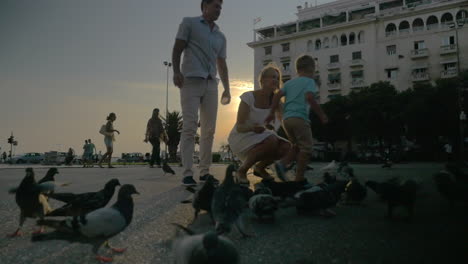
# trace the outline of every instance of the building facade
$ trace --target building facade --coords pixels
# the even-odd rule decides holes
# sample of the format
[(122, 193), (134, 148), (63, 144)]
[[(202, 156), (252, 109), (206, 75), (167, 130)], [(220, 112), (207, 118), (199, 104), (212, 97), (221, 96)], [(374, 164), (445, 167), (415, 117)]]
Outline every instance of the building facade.
[(448, 78), (458, 76), (459, 70), (468, 68), (468, 0), (378, 0), (371, 2), (363, 0), (342, 0), (317, 6), (309, 6), (307, 2), (302, 6), (297, 7), (297, 21), (255, 29), (254, 41), (247, 44), (254, 49), (254, 69), (256, 77), (264, 66), (272, 61), (281, 68), (284, 82), (295, 77), (295, 60), (299, 55), (308, 54), (315, 58), (317, 62), (316, 76), (319, 86), (321, 104), (338, 95), (344, 95), (378, 81), (389, 81), (400, 91), (411, 87), (418, 82), (433, 82), (440, 78)]

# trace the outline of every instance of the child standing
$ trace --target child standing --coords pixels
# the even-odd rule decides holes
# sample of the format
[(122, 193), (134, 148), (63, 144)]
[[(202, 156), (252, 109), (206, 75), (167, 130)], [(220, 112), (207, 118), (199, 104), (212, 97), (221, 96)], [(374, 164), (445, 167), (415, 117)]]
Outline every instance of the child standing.
[(297, 155), (286, 155), (283, 159), (276, 162), (275, 166), (278, 176), (281, 180), (285, 181), (285, 165), (290, 163), (291, 160), (286, 160), (290, 157), (296, 156), (297, 166), (295, 181), (304, 185), (309, 184), (304, 176), (305, 169), (310, 157), (312, 150), (313, 143), (312, 134), (309, 117), (309, 109), (311, 108), (324, 125), (328, 122), (328, 118), (314, 98), (314, 93), (319, 92), (313, 79), (315, 71), (315, 61), (310, 55), (302, 55), (296, 61), (296, 70), (299, 76), (287, 82), (286, 82), (283, 88), (274, 96), (271, 108), (270, 113), (265, 120), (267, 124), (273, 120), (275, 116), (274, 114), (281, 98), (285, 96), (285, 101), (283, 113), (283, 127), (289, 139), (293, 145), (292, 151)]

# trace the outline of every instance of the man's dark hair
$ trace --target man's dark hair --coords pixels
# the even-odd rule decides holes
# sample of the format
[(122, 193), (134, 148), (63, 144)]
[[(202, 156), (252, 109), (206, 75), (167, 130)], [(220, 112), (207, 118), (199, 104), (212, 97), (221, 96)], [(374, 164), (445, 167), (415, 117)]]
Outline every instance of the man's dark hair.
[[(209, 4), (215, 0), (202, 0), (201, 3), (201, 10), (203, 13), (203, 5), (204, 3)], [(223, 0), (218, 0), (222, 3), (223, 3)]]
[(159, 112), (159, 110), (160, 109), (156, 108), (152, 110), (154, 111), (152, 112), (156, 111)]

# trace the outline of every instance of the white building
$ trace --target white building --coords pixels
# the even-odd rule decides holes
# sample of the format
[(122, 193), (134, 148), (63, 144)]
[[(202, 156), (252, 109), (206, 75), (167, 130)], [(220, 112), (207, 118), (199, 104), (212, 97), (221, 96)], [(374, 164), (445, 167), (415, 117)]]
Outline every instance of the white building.
[(378, 81), (389, 81), (399, 90), (404, 90), (413, 86), (416, 82), (433, 81), (437, 79), (457, 76), (459, 69), (468, 69), (468, 0), (378, 0), (369, 2), (365, 0), (342, 0), (317, 6), (309, 6), (307, 2), (302, 6), (297, 7), (297, 21), (255, 29), (254, 41), (247, 44), (254, 49), (255, 76), (256, 78), (264, 65), (274, 61), (283, 70), (283, 79), (287, 80), (296, 76), (295, 67), (295, 59), (302, 54), (312, 55), (318, 61), (317, 74), (320, 85), (321, 104), (337, 94), (345, 95), (354, 89), (366, 86)]

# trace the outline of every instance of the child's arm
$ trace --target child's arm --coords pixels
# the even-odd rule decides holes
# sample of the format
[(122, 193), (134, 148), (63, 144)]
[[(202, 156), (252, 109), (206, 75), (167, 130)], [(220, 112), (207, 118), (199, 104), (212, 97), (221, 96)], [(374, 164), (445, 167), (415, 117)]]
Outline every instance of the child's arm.
[(328, 123), (328, 118), (320, 106), (314, 98), (313, 93), (311, 92), (307, 92), (306, 95), (307, 102), (308, 102), (311, 108), (314, 112), (320, 119), (323, 124), (324, 124)]
[(271, 106), (269, 115), (267, 116), (265, 120), (265, 124), (267, 124), (274, 120), (275, 116), (275, 112), (278, 107), (281, 97), (283, 97), (284, 93), (280, 90), (279, 92), (275, 94), (272, 100), (272, 104)]

